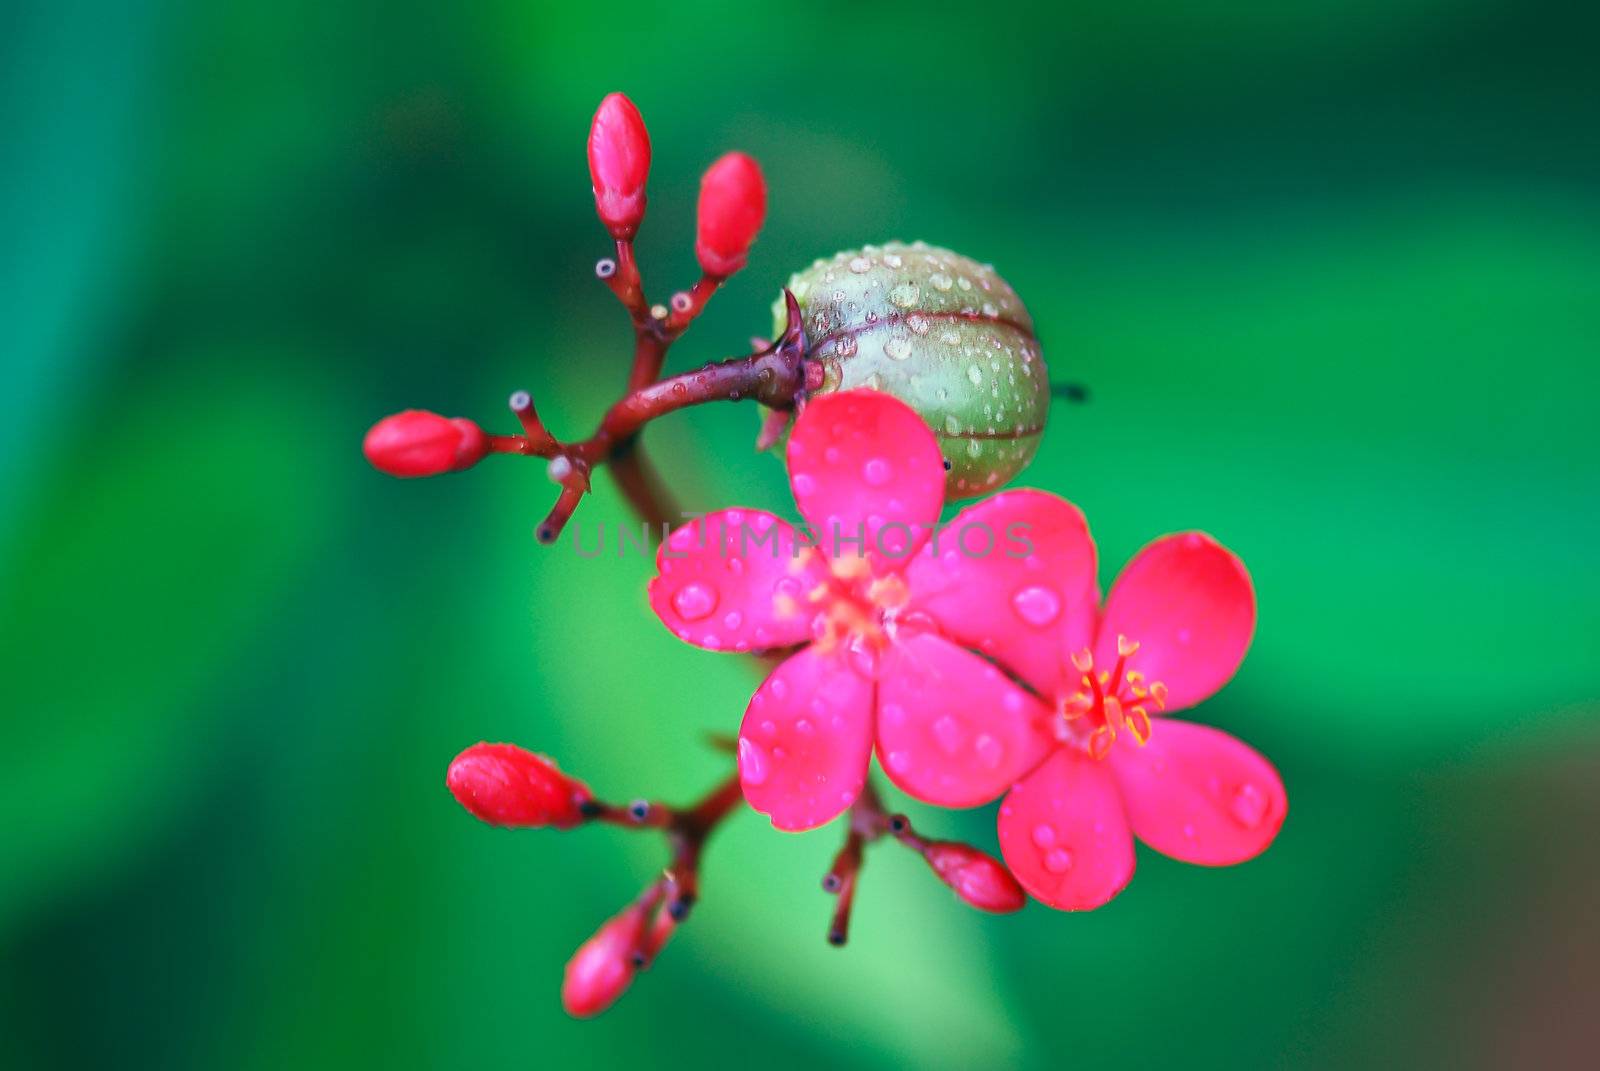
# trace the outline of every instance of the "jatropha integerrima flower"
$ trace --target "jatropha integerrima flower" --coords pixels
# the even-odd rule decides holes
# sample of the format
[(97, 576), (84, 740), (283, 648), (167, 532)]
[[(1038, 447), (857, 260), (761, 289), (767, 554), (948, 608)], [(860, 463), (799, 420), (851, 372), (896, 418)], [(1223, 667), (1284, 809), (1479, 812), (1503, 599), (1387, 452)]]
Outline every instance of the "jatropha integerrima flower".
[[(1223, 733), (1154, 716), (1198, 701), (1221, 685), (1242, 657), (1254, 620), (1253, 592), (1238, 559), (1198, 533), (1161, 540), (1135, 558), (1101, 613), (1087, 528), (1074, 505), (1041, 491), (1002, 491), (937, 527), (944, 503), (1001, 487), (1034, 455), (1051, 395), (1029, 313), (992, 268), (920, 243), (853, 249), (795, 276), (780, 299), (775, 341), (753, 341), (752, 353), (663, 378), (665, 356), (728, 276), (744, 267), (766, 214), (766, 182), (756, 161), (737, 151), (718, 158), (701, 178), (695, 250), (702, 277), (661, 304), (648, 300), (632, 243), (644, 217), (652, 147), (641, 115), (623, 94), (610, 94), (595, 112), (587, 148), (596, 211), (614, 246), (595, 271), (628, 313), (635, 341), (625, 390), (587, 439), (561, 441), (545, 427), (527, 390), (509, 397), (521, 434), (488, 434), (472, 421), (408, 409), (376, 423), (363, 446), (375, 468), (405, 478), (468, 469), (492, 453), (541, 457), (560, 492), (535, 536), (552, 543), (591, 488), (594, 469), (608, 467), (633, 510), (664, 536), (649, 603), (678, 637), (705, 648), (748, 652), (772, 670), (748, 704), (736, 742), (737, 769), (692, 806), (606, 802), (548, 758), (509, 744), (474, 744), (450, 763), (446, 785), (467, 812), (498, 828), (574, 830), (597, 822), (663, 834), (670, 861), (636, 898), (583, 942), (567, 965), (560, 998), (573, 1016), (593, 1016), (612, 1004), (654, 959), (699, 898), (699, 858), (711, 834), (746, 801), (785, 831), (811, 828), (847, 812), (845, 841), (822, 883), (837, 899), (827, 940), (844, 945), (867, 845), (889, 839), (915, 851), (962, 902), (987, 913), (1016, 912), (1031, 895), (1057, 908), (1091, 908), (1113, 896), (1132, 872), (1131, 835), (1177, 857), (1214, 865), (1244, 860), (1271, 842), (1287, 808), (1281, 783), (1267, 761)], [(667, 499), (639, 437), (651, 420), (694, 404), (745, 399), (766, 407), (758, 449), (783, 444), (804, 531), (761, 511), (721, 510), (666, 535), (682, 515)], [(966, 843), (926, 839), (885, 808), (868, 773), (874, 751), (891, 781), (916, 799), (951, 807), (971, 807), (1006, 795), (997, 827), (1001, 859)]]

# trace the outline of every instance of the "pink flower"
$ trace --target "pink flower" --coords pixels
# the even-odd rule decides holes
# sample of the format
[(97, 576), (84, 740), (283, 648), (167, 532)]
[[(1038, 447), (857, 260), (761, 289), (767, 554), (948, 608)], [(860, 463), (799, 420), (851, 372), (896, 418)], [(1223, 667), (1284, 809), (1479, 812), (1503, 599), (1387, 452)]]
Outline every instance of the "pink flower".
[[(990, 653), (1018, 673), (1044, 701), (1028, 696), (1026, 720), (1051, 742), (1047, 757), (1013, 786), (999, 812), (1001, 854), (1033, 897), (1066, 911), (1092, 909), (1110, 900), (1132, 878), (1134, 836), (1168, 856), (1203, 865), (1230, 865), (1253, 858), (1271, 843), (1284, 820), (1288, 802), (1278, 773), (1260, 754), (1220, 730), (1155, 715), (1196, 705), (1219, 690), (1238, 669), (1253, 634), (1256, 612), (1251, 580), (1239, 559), (1206, 534), (1184, 533), (1163, 537), (1144, 548), (1123, 571), (1101, 611), (1095, 579), (1095, 549), (1080, 515), (1066, 504), (1053, 528), (1036, 491), (1000, 495), (957, 516), (952, 528), (971, 514), (994, 516), (1023, 494), (1036, 518), (1035, 554), (1022, 561), (917, 558), (907, 573), (914, 611), (929, 615), (952, 641)], [(943, 776), (960, 785), (983, 761), (973, 748), (952, 748), (930, 707), (909, 705), (905, 724), (881, 720), (878, 743), (891, 779), (920, 800), (950, 806), (969, 805), (971, 794), (947, 789)], [(970, 716), (972, 733), (993, 714), (975, 708)]]
[[(1083, 523), (1075, 508), (1057, 499), (1027, 491), (1000, 495), (967, 512), (988, 519), (983, 527), (967, 533), (956, 525), (933, 532), (943, 503), (945, 471), (937, 440), (915, 411), (883, 393), (858, 391), (815, 397), (796, 420), (787, 449), (791, 483), (799, 510), (819, 539), (815, 546), (791, 525), (764, 511), (726, 509), (674, 531), (658, 552), (658, 576), (650, 583), (650, 603), (666, 625), (687, 642), (713, 650), (779, 649), (804, 645), (775, 668), (751, 698), (740, 730), (739, 767), (745, 799), (782, 830), (806, 830), (830, 821), (854, 801), (864, 783), (875, 742), (895, 780), (926, 786), (957, 807), (993, 799), (1050, 753), (1056, 742), (1041, 730), (1044, 706), (987, 660), (939, 635), (930, 616), (916, 610), (919, 587), (942, 593), (952, 581), (940, 563), (979, 555), (1021, 570), (1022, 534), (1007, 530), (1007, 520), (1040, 521), (1040, 539), (1060, 542), (1053, 528)], [(932, 734), (930, 749), (897, 750), (895, 742), (917, 731)], [(940, 555), (917, 555), (924, 545), (939, 547)]]

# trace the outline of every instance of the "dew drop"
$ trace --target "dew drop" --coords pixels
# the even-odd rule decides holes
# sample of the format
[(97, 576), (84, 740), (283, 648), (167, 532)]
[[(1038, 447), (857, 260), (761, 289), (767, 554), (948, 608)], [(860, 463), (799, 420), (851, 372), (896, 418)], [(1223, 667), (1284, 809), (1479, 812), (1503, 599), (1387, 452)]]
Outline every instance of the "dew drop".
[(1044, 860), (1044, 867), (1051, 873), (1060, 874), (1064, 873), (1072, 867), (1073, 860), (1070, 851), (1062, 848), (1055, 848), (1046, 853)]
[(809, 474), (799, 473), (793, 476), (793, 489), (797, 495), (809, 495), (815, 491), (815, 480)]
[(1004, 757), (1004, 749), (1002, 744), (990, 734), (985, 733), (979, 735), (974, 744), (974, 750), (980, 762), (990, 770), (998, 769)]
[(1060, 601), (1057, 595), (1049, 589), (1041, 586), (1029, 586), (1017, 592), (1012, 600), (1014, 610), (1021, 619), (1030, 625), (1041, 628), (1047, 626), (1058, 618), (1061, 608)]
[(809, 736), (814, 735), (815, 729), (813, 723), (808, 719), (802, 718), (797, 720), (794, 727), (796, 732), (803, 736)]
[(1233, 796), (1230, 807), (1231, 814), (1238, 823), (1248, 829), (1254, 829), (1260, 825), (1267, 811), (1268, 801), (1263, 792), (1253, 784), (1246, 783), (1238, 788)]
[(948, 754), (954, 754), (961, 746), (964, 735), (961, 728), (951, 715), (943, 715), (932, 723), (931, 730), (938, 745)]
[(974, 386), (981, 386), (983, 378), (982, 370), (976, 365), (969, 365), (967, 369), (967, 377)]
[(903, 265), (903, 259), (900, 255), (892, 253), (888, 253), (883, 258), (885, 265), (893, 269), (900, 269)]
[(894, 361), (904, 361), (912, 355), (912, 347), (909, 339), (895, 335), (885, 341), (883, 348), (885, 355)]
[(835, 347), (835, 356), (842, 358), (847, 358), (855, 355), (858, 348), (856, 336), (847, 334), (840, 337), (837, 341)]
[(739, 767), (742, 780), (747, 785), (758, 786), (766, 782), (770, 772), (770, 764), (768, 755), (762, 747), (747, 738), (740, 737), (738, 749)]
[(887, 764), (892, 771), (902, 774), (908, 772), (912, 764), (910, 755), (904, 751), (891, 751), (887, 756)]
[(780, 677), (774, 677), (768, 683), (767, 687), (770, 691), (773, 698), (780, 701), (784, 699), (788, 691), (788, 687), (787, 682)]
[(1034, 844), (1042, 849), (1048, 849), (1056, 844), (1056, 832), (1052, 827), (1046, 824), (1039, 824), (1031, 831), (1031, 838)]
[(849, 269), (854, 273), (859, 274), (863, 274), (872, 269), (872, 262), (869, 258), (858, 256), (849, 261)]
[(673, 597), (673, 606), (680, 617), (687, 621), (695, 621), (705, 618), (715, 609), (718, 599), (716, 590), (698, 582), (693, 582), (680, 589)]
[(891, 302), (898, 307), (908, 309), (914, 306), (920, 296), (920, 289), (915, 283), (902, 283), (891, 290), (888, 295)]
[[(730, 630), (735, 630), (739, 629), (743, 621), (742, 616), (738, 611), (730, 611), (723, 619), (724, 627)], [(734, 562), (739, 559), (733, 559)]]
[(914, 333), (920, 335), (926, 335), (930, 329), (930, 324), (927, 318), (919, 313), (911, 313), (906, 320), (906, 326)]
[(870, 458), (863, 467), (862, 475), (865, 482), (873, 487), (882, 486), (890, 480), (892, 475), (892, 469), (888, 462), (881, 458)]
[(959, 435), (962, 429), (960, 422), (954, 414), (946, 416), (944, 424), (947, 434), (954, 436)]
[(929, 276), (929, 283), (936, 289), (942, 291), (948, 291), (954, 282), (950, 275), (943, 272), (936, 272)]

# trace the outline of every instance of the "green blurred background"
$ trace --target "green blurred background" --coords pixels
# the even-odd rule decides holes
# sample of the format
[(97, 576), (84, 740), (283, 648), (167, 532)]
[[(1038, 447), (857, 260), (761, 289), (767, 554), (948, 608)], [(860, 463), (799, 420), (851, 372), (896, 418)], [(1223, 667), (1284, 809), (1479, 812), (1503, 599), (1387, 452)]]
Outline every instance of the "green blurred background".
[[(1571, 1066), (1594, 1056), (1600, 998), (1599, 458), (1594, 407), (1600, 310), (1600, 107), (1594, 23), (1568, 5), (1397, 0), (917, 7), (363, 3), (24, 3), (2, 16), (4, 336), (0, 485), (0, 1062), (10, 1067), (982, 1066)], [(726, 769), (699, 735), (736, 726), (753, 680), (745, 664), (678, 645), (643, 605), (647, 565), (536, 547), (530, 533), (553, 497), (541, 464), (504, 460), (460, 477), (400, 483), (365, 466), (359, 438), (379, 415), (416, 405), (510, 429), (506, 394), (528, 386), (558, 434), (583, 434), (623, 379), (628, 331), (590, 267), (608, 248), (592, 216), (583, 146), (594, 104), (620, 87), (643, 109), (656, 147), (643, 264), (657, 296), (692, 281), (692, 206), (700, 168), (731, 146), (758, 156), (771, 182), (769, 222), (751, 260), (675, 354), (675, 365), (742, 351), (789, 271), (847, 245), (919, 237), (996, 263), (1032, 307), (1055, 379), (1089, 385), (1089, 405), (1057, 405), (1041, 456), (1021, 479), (1082, 503), (1102, 546), (1103, 582), (1151, 536), (1201, 526), (1239, 550), (1257, 578), (1262, 624), (1243, 673), (1202, 712), (1276, 761), (1293, 801), (1284, 834), (1264, 858), (1228, 871), (1187, 867), (1143, 851), (1131, 888), (1103, 911), (988, 918), (962, 908), (899, 848), (872, 852), (848, 949), (823, 943), (831, 901), (818, 886), (839, 831), (785, 837), (744, 813), (711, 846), (703, 903), (658, 964), (605, 1018), (579, 1024), (559, 1009), (560, 968), (574, 947), (661, 865), (658, 841), (618, 831), (506, 834), (468, 819), (442, 787), (448, 758), (484, 737), (548, 750), (606, 795), (689, 799)], [(724, 405), (661, 422), (647, 436), (691, 505), (791, 506), (779, 466), (750, 452), (754, 412)], [(993, 813), (911, 810), (925, 830), (993, 846)], [(588, 524), (625, 516), (608, 484), (582, 510)]]

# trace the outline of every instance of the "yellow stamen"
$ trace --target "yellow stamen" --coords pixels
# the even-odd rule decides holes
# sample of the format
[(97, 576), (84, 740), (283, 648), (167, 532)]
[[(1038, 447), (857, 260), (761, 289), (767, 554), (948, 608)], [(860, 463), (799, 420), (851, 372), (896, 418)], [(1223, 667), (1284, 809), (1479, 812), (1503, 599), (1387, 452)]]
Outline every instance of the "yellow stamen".
[(1117, 650), (1120, 657), (1126, 658), (1136, 653), (1139, 648), (1139, 643), (1128, 640), (1126, 636), (1119, 634), (1117, 638)]
[(1114, 740), (1114, 732), (1107, 726), (1100, 726), (1091, 734), (1088, 744), (1090, 756), (1096, 760), (1102, 760), (1110, 753)]
[(1093, 670), (1093, 654), (1087, 647), (1070, 655), (1073, 666), (1081, 673), (1088, 674)]
[(1144, 708), (1139, 706), (1133, 706), (1127, 712), (1127, 727), (1139, 745), (1144, 746), (1148, 742), (1151, 732), (1151, 723), (1148, 715)]
[(1168, 695), (1168, 690), (1164, 683), (1158, 681), (1152, 683), (1149, 690), (1151, 697), (1156, 704), (1158, 709), (1165, 709)]

